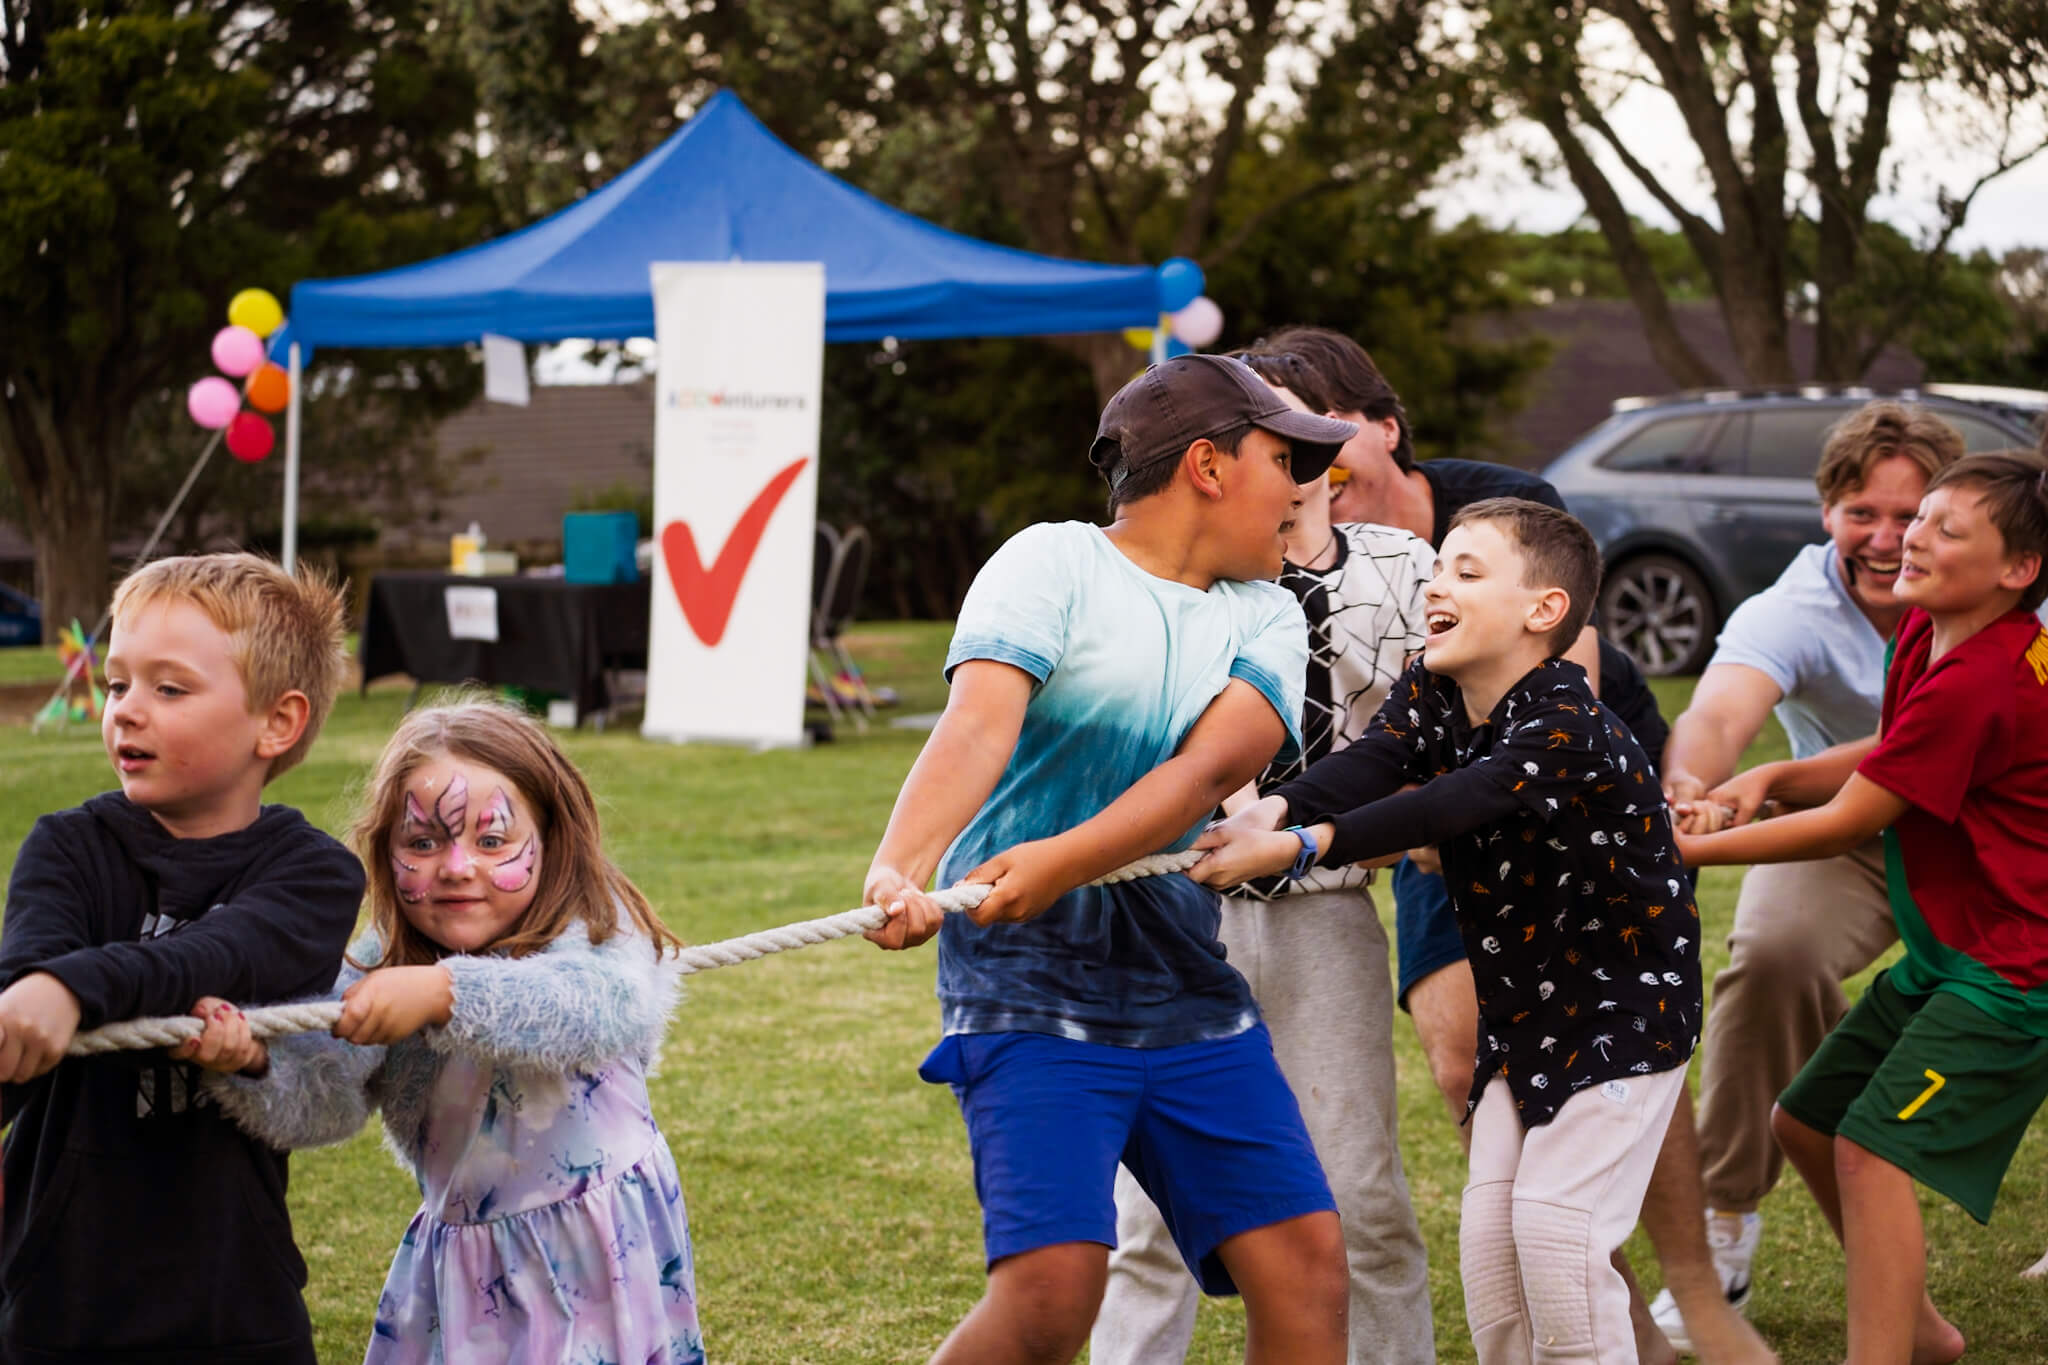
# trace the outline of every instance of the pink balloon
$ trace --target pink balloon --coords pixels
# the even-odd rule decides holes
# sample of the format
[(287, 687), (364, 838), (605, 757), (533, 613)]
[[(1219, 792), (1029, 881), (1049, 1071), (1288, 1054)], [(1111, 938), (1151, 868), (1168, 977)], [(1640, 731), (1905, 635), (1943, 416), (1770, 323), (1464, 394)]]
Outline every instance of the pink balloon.
[(1201, 349), (1215, 342), (1222, 332), (1224, 319), (1220, 306), (1207, 296), (1199, 296), (1171, 316), (1171, 331), (1177, 339), (1194, 348)]
[(196, 381), (188, 390), (187, 405), (189, 414), (200, 427), (212, 430), (226, 427), (240, 409), (241, 395), (237, 388), (227, 380), (214, 375)]
[(235, 377), (246, 376), (258, 367), (265, 359), (262, 339), (246, 327), (231, 324), (217, 333), (212, 343), (211, 354), (215, 365), (224, 374)]

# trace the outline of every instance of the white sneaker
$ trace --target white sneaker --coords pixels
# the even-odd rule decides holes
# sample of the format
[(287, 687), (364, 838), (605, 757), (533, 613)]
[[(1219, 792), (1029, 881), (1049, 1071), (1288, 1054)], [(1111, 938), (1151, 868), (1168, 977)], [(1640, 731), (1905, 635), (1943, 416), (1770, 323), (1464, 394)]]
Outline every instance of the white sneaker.
[[(1761, 1218), (1758, 1213), (1722, 1214), (1709, 1210), (1705, 1219), (1709, 1248), (1730, 1307), (1745, 1317), (1752, 1290), (1751, 1266), (1761, 1237)], [(1653, 1318), (1676, 1351), (1691, 1354), (1694, 1348), (1672, 1293), (1667, 1289), (1660, 1292), (1649, 1308)]]

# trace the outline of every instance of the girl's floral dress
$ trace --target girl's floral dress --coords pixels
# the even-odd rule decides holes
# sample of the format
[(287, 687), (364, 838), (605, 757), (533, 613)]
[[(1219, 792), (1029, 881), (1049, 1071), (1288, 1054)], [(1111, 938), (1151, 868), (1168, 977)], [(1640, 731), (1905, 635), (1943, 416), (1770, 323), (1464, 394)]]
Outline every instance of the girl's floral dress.
[[(692, 1251), (678, 1173), (650, 1109), (646, 1078), (677, 990), (644, 938), (623, 932), (596, 947), (574, 926), (545, 951), (522, 959), (482, 955), (443, 958), (456, 987), (452, 1021), (386, 1049), (353, 1047), (320, 1034), (273, 1043), (271, 1072), (259, 1080), (215, 1080), (213, 1090), (242, 1126), (284, 1148), (337, 1141), (356, 1130), (373, 1105), (383, 1110), (388, 1145), (417, 1178), (423, 1201), (400, 1242), (379, 1301), (365, 1361), (383, 1365), (526, 1365), (696, 1365), (705, 1359), (697, 1318)], [(373, 941), (351, 952), (356, 961), (375, 961)], [(345, 967), (336, 994), (362, 974)]]

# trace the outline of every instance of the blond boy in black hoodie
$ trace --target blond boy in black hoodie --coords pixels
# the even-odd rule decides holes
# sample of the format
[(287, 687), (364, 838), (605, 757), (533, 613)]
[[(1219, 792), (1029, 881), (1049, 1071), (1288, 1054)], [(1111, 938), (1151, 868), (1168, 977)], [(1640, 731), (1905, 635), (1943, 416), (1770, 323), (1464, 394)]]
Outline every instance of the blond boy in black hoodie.
[[(161, 560), (128, 577), (115, 595), (102, 736), (122, 788), (39, 820), (16, 855), (0, 935), (0, 1122), (6, 1122), (4, 1214), (0, 1214), (0, 1363), (298, 1364), (315, 1360), (285, 1198), (286, 1156), (244, 1135), (201, 1095), (193, 1062), (209, 1061), (236, 1006), (318, 994), (335, 976), (365, 881), (356, 858), (289, 807), (261, 804), (264, 784), (303, 758), (331, 706), (344, 669), (343, 601), (327, 583), (294, 577), (255, 555), (212, 555)], [(65, 1058), (74, 1033), (113, 1021), (190, 1011), (210, 1021), (206, 1035), (176, 1050)]]

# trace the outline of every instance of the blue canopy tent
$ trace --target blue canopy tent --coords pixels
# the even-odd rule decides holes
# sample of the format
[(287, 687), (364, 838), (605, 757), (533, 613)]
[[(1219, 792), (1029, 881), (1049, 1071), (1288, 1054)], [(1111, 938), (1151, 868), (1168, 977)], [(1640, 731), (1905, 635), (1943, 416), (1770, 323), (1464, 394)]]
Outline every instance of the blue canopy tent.
[(287, 420), (285, 560), (295, 557), (301, 363), (318, 347), (419, 347), (473, 343), (488, 331), (527, 342), (652, 336), (654, 329), (649, 267), (654, 261), (822, 261), (826, 280), (827, 341), (1101, 332), (1151, 324), (1200, 293), (1200, 271), (1185, 260), (1158, 266), (1116, 266), (1060, 259), (985, 243), (912, 217), (839, 180), (782, 143), (730, 92), (719, 92), (675, 135), (619, 177), (565, 210), (506, 237), (416, 265), (358, 277), (301, 281), (292, 288), (288, 325), (274, 336), (272, 349), (290, 362), (292, 404)]

